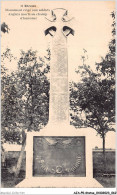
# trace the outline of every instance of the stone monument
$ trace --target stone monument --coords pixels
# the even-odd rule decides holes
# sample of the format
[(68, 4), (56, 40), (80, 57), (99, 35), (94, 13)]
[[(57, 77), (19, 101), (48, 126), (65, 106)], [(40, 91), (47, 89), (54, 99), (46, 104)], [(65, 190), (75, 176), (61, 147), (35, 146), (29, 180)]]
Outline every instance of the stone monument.
[(91, 142), (93, 129), (87, 128), (76, 129), (69, 124), (69, 98), (68, 75), (68, 69), (67, 38), (70, 34), (74, 35), (74, 31), (71, 26), (72, 19), (68, 17), (68, 11), (64, 9), (54, 9), (51, 13), (50, 18), (46, 18), (49, 24), (48, 28), (44, 32), (46, 36), (48, 35), (52, 36), (51, 67), (50, 89), (49, 116), (49, 121), (47, 126), (39, 132), (27, 132), (26, 153), (26, 178), (20, 183), (15, 187), (26, 187), (24, 188), (33, 187), (52, 187), (85, 188), (89, 187), (93, 188), (98, 188), (102, 187), (93, 177), (93, 169), (92, 148), (92, 144)]

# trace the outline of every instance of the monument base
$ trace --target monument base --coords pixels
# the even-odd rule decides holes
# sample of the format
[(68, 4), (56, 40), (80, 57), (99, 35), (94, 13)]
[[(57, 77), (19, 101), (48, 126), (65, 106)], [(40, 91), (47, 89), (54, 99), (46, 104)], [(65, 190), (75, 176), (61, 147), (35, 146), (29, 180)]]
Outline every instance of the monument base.
[[(97, 181), (93, 177), (93, 166), (92, 147), (93, 149), (92, 141), (94, 138), (94, 130), (91, 128), (82, 128), (76, 129), (68, 124), (65, 125), (63, 124), (54, 125), (49, 123), (46, 127), (39, 132), (27, 132), (26, 151), (26, 178), (15, 187), (18, 188), (75, 188), (102, 188), (103, 186)], [(48, 142), (48, 138), (49, 138), (51, 142)]]
[(25, 179), (17, 185), (16, 184), (16, 188), (103, 188), (103, 187), (96, 179), (92, 178), (86, 178), (70, 177), (66, 177), (62, 178), (64, 177), (59, 178), (55, 177), (45, 177), (47, 178), (39, 177), (33, 177), (29, 179)]

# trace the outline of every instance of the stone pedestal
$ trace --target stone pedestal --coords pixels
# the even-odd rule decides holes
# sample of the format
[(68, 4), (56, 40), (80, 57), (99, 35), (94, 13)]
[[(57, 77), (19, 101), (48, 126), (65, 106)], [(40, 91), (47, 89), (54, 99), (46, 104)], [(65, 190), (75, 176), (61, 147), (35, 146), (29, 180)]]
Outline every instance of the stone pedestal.
[[(26, 154), (26, 178), (15, 187), (27, 188), (28, 187), (33, 188), (31, 187), (39, 188), (37, 187), (48, 188), (89, 188), (99, 188), (104, 187), (96, 181), (93, 177), (93, 170), (92, 147), (92, 139), (94, 139), (93, 134), (94, 130), (90, 128), (86, 128), (76, 129), (69, 125), (62, 125), (60, 126), (49, 124), (39, 132), (33, 132), (27, 133)], [(56, 153), (56, 148), (60, 152)], [(44, 143), (41, 144), (40, 140)], [(41, 147), (39, 152), (39, 146)], [(37, 172), (34, 170), (38, 169)], [(71, 151), (73, 147), (73, 152)], [(61, 140), (62, 137), (62, 142)]]

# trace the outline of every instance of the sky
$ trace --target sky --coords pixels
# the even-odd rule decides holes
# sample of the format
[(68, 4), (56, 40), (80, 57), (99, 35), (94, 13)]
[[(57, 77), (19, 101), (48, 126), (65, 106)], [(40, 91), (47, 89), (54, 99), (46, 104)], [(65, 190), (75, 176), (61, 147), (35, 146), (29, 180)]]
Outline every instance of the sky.
[[(78, 75), (74, 71), (78, 69), (78, 65), (82, 65), (81, 55), (82, 57), (84, 48), (87, 52), (86, 54), (88, 57), (87, 62), (94, 71), (95, 69), (95, 62), (100, 62), (101, 57), (104, 57), (108, 51), (108, 44), (112, 37), (111, 33), (112, 29), (111, 24), (112, 26), (112, 17), (110, 16), (111, 12), (115, 10), (115, 1), (68, 1), (66, 2), (62, 1), (56, 2), (58, 1), (16, 1), (18, 2), (12, 1), (8, 2), (3, 0), (1, 3), (1, 23), (4, 22), (8, 25), (10, 29), (9, 33), (1, 33), (1, 53), (4, 52), (7, 47), (11, 49), (12, 53), (19, 59), (21, 48), (25, 51), (31, 48), (38, 51), (39, 55), (43, 56), (45, 54), (45, 50), (51, 45), (51, 38), (46, 38), (44, 34), (44, 30), (47, 29), (48, 25), (53, 25), (46, 20), (44, 15), (38, 15), (36, 20), (28, 20), (30, 19), (24, 20), (20, 19), (20, 16), (13, 16), (8, 14), (22, 13), (17, 11), (6, 11), (6, 9), (26, 9), (24, 5), (36, 5), (36, 9), (42, 9), (51, 10), (57, 8), (64, 8), (68, 10), (70, 17), (74, 17), (70, 25), (71, 25), (75, 32), (74, 36), (70, 36), (67, 38), (68, 52), (69, 77), (70, 80), (79, 81)], [(6, 63), (6, 67), (11, 71), (16, 70), (17, 66), (17, 61), (15, 61), (10, 63)], [(116, 145), (114, 139), (115, 134), (113, 134), (111, 140), (114, 141), (110, 142), (112, 147)], [(35, 13), (42, 13), (49, 14), (49, 11), (41, 11)], [(25, 10), (23, 13), (27, 13)], [(102, 144), (100, 141), (100, 145)], [(23, 8), (21, 6), (23, 5)]]

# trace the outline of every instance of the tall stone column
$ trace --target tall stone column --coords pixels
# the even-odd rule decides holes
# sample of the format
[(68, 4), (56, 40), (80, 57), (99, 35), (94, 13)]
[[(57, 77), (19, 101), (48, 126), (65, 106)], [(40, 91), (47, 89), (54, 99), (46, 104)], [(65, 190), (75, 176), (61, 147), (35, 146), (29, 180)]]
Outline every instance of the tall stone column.
[(68, 64), (67, 45), (67, 37), (69, 34), (73, 34), (73, 30), (69, 27), (65, 25), (69, 23), (67, 16), (67, 11), (63, 9), (57, 9), (52, 11), (52, 13), (51, 20), (47, 19), (54, 24), (54, 26), (50, 26), (45, 32), (46, 35), (49, 34), (52, 36), (52, 43), (51, 60), (50, 73), (51, 71), (50, 88), (50, 93), (49, 112), (49, 122), (52, 123), (58, 124), (62, 123), (66, 123), (66, 125), (69, 121), (69, 97), (68, 78)]
[(52, 51), (51, 68), (51, 72), (50, 91), (50, 99), (49, 116), (49, 120), (52, 122), (68, 122), (69, 116), (69, 102), (68, 83), (68, 68), (67, 49), (67, 40), (66, 38), (61, 31), (59, 33), (58, 31), (52, 41)]

